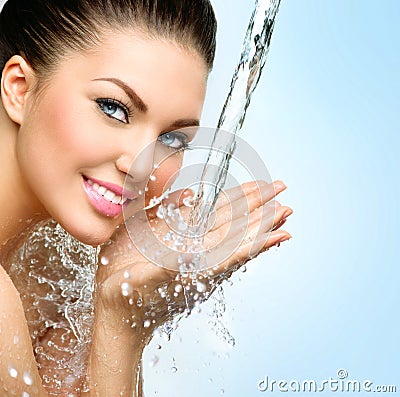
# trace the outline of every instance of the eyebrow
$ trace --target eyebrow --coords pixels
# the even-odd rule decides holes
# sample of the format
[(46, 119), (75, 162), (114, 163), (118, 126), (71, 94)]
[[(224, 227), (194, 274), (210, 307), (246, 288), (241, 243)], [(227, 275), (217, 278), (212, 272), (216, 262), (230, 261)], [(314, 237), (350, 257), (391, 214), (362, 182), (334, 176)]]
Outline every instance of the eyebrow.
[(170, 131), (172, 131), (180, 128), (191, 127), (198, 127), (200, 124), (200, 120), (198, 119), (181, 119), (176, 121), (167, 129)]
[(148, 111), (148, 107), (143, 101), (130, 86), (125, 83), (119, 79), (117, 78), (98, 78), (91, 81), (105, 81), (113, 83), (118, 86), (123, 90), (125, 91), (125, 92), (131, 100), (137, 109), (143, 113), (145, 113)]

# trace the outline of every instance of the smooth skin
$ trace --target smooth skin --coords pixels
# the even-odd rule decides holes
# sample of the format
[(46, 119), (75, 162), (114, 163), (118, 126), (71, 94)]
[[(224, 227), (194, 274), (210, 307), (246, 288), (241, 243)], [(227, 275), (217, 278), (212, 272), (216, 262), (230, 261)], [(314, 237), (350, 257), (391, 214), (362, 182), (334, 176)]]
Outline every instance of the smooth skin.
[[(197, 53), (184, 49), (172, 41), (151, 38), (134, 32), (104, 34), (101, 45), (84, 53), (69, 53), (46, 81), (40, 81), (30, 66), (21, 56), (15, 55), (6, 63), (1, 80), (0, 133), (0, 174), (4, 188), (0, 194), (0, 326), (0, 380), (2, 396), (22, 395), (23, 391), (32, 396), (47, 396), (52, 391), (43, 387), (41, 379), (47, 374), (56, 374), (57, 370), (44, 362), (39, 374), (21, 299), (8, 274), (7, 256), (18, 244), (29, 226), (38, 221), (53, 218), (75, 237), (86, 244), (97, 245), (103, 244), (101, 254), (109, 259), (109, 266), (100, 266), (96, 275), (95, 324), (88, 366), (90, 392), (79, 394), (87, 396), (141, 396), (139, 366), (143, 350), (155, 327), (165, 321), (166, 308), (159, 302), (159, 315), (151, 327), (144, 327), (142, 321), (150, 299), (161, 284), (173, 289), (180, 282), (177, 270), (160, 268), (146, 260), (133, 246), (124, 227), (122, 214), (114, 217), (105, 216), (94, 207), (84, 188), (84, 178), (92, 178), (122, 186), (128, 174), (127, 185), (131, 192), (138, 192), (146, 184), (155, 164), (168, 156), (162, 167), (155, 171), (156, 181), (148, 183), (149, 197), (160, 195), (169, 178), (181, 166), (183, 157), (180, 146), (194, 137), (171, 133), (179, 128), (198, 125), (200, 118), (206, 90), (208, 72), (205, 63)], [(216, 222), (205, 239), (210, 248), (223, 239), (227, 250), (231, 249), (226, 232), (232, 221), (235, 229), (248, 224), (245, 238), (233, 253), (209, 272), (199, 275), (210, 292), (218, 283), (220, 274), (231, 274), (237, 267), (261, 252), (290, 238), (289, 233), (279, 229), (293, 210), (274, 201), (275, 196), (285, 189), (285, 185), (278, 181), (271, 185), (265, 182), (249, 183), (228, 192), (229, 198), (239, 207), (248, 208), (250, 215), (229, 219), (230, 205), (224, 196), (217, 203)], [(49, 329), (39, 342), (51, 354), (56, 354), (48, 345), (49, 339), (60, 343), (58, 331)], [(121, 286), (129, 272), (132, 290), (129, 296), (121, 295)], [(160, 235), (164, 232), (153, 211), (149, 211), (149, 221)], [(182, 206), (182, 196), (177, 194), (169, 198), (178, 206)], [(144, 302), (141, 306), (130, 304), (129, 299), (140, 297)], [(32, 385), (27, 385), (23, 380), (24, 372), (33, 379)], [(67, 387), (57, 395), (68, 395), (71, 389)], [(17, 372), (17, 376), (10, 376), (10, 364)], [(183, 306), (182, 296), (177, 296), (177, 304)], [(140, 210), (139, 204), (132, 203), (134, 211)], [(130, 169), (131, 164), (139, 155), (140, 160)], [(132, 328), (132, 318), (137, 319), (136, 326)]]

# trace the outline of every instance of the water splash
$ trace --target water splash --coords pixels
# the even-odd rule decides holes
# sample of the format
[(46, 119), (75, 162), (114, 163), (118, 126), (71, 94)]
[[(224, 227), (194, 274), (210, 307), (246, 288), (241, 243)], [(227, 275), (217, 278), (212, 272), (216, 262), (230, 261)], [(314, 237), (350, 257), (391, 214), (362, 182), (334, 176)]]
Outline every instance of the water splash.
[[(74, 385), (79, 384), (85, 371), (93, 321), (94, 311), (92, 298), (98, 255), (98, 250), (75, 239), (53, 220), (37, 224), (11, 258), (9, 274), (21, 296), (34, 349), (44, 381), (49, 391), (55, 391), (63, 387), (64, 391), (68, 380), (71, 385), (71, 393), (79, 391)], [(46, 350), (40, 340), (48, 334), (53, 332), (60, 337), (48, 339), (47, 345), (50, 349)], [(24, 374), (24, 380), (27, 385), (30, 381), (30, 374)], [(49, 365), (53, 368), (51, 372), (45, 372)], [(63, 372), (63, 378), (59, 377)]]

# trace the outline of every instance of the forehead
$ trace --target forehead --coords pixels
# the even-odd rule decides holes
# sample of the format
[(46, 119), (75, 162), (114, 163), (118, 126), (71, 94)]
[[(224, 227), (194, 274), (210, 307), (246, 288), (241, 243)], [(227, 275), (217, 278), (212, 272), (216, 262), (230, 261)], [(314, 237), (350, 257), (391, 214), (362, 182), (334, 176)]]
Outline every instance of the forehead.
[(101, 44), (86, 52), (72, 54), (67, 60), (60, 65), (59, 76), (69, 77), (70, 82), (77, 81), (86, 82), (101, 78), (118, 78), (133, 88), (138, 95), (149, 105), (149, 111), (153, 108), (168, 107), (175, 108), (179, 107), (192, 108), (192, 112), (198, 112), (198, 107), (203, 105), (208, 74), (207, 66), (204, 60), (194, 51), (184, 48), (171, 40), (149, 37), (144, 34), (120, 33), (109, 33), (102, 36)]

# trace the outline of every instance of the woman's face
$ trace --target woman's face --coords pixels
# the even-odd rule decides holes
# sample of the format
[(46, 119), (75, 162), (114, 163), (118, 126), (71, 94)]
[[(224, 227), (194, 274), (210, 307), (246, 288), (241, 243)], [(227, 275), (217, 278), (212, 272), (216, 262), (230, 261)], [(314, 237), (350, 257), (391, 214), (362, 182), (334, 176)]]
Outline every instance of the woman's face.
[(26, 182), (42, 204), (46, 211), (70, 233), (83, 242), (95, 245), (106, 241), (123, 219), (121, 198), (125, 179), (129, 174), (123, 196), (132, 199), (132, 204), (140, 201), (137, 197), (148, 181), (155, 164), (163, 164), (154, 173), (156, 180), (148, 184), (148, 193), (150, 197), (159, 195), (167, 181), (180, 167), (183, 155), (180, 149), (194, 137), (172, 132), (180, 128), (198, 124), (205, 95), (207, 72), (206, 64), (198, 55), (182, 49), (171, 41), (152, 39), (132, 34), (115, 33), (107, 36), (103, 45), (88, 53), (76, 53), (64, 60), (40, 92), (29, 94), (17, 142), (17, 159)]

